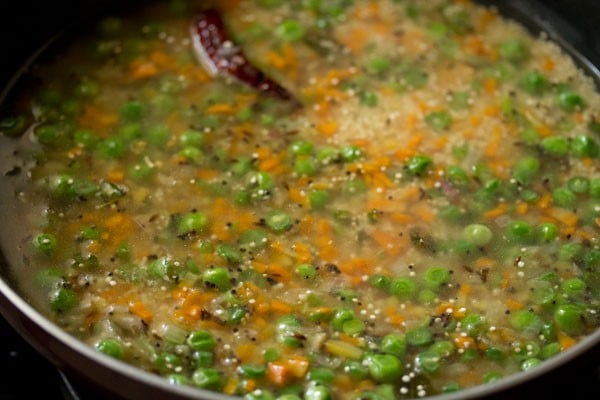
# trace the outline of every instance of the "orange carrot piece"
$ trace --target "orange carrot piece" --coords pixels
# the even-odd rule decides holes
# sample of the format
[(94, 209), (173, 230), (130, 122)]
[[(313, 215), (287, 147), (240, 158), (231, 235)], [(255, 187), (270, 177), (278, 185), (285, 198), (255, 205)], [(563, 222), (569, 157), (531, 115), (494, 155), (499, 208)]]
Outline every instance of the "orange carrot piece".
[(129, 304), (129, 311), (140, 318), (145, 322), (147, 323), (151, 322), (152, 318), (153, 318), (153, 314), (142, 301), (136, 301)]
[(290, 313), (293, 309), (293, 307), (288, 304), (278, 300), (272, 300), (271, 303), (271, 309), (272, 311), (277, 313), (284, 314)]
[(491, 219), (499, 217), (505, 214), (508, 208), (506, 203), (500, 203), (498, 206), (493, 209), (489, 210), (482, 215), (487, 219)]
[(522, 303), (514, 299), (510, 298), (508, 298), (505, 302), (505, 304), (509, 310), (514, 311), (516, 311), (521, 309), (525, 306)]
[(278, 386), (284, 386), (289, 382), (290, 378), (290, 370), (286, 363), (282, 362), (269, 362), (267, 365), (267, 369), (266, 376), (269, 381)]

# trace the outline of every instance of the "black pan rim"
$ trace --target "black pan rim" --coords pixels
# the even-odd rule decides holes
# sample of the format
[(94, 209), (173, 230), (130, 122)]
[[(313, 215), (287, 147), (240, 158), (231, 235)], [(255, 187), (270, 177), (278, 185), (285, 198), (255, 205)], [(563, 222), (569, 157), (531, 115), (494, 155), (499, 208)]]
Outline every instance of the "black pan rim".
[[(44, 347), (43, 339), (36, 340), (31, 338), (19, 320), (23, 317), (41, 330), (45, 337), (56, 341), (100, 368), (134, 381), (138, 384), (147, 386), (147, 393), (164, 394), (169, 398), (218, 400), (237, 399), (241, 398), (197, 388), (174, 385), (170, 384), (166, 379), (100, 353), (65, 332), (35, 309), (20, 295), (10, 285), (3, 275), (7, 263), (2, 254), (0, 245), (0, 312), (15, 329), (35, 348), (54, 363), (60, 364), (60, 349), (51, 350)], [(596, 86), (600, 91), (600, 56), (585, 45), (565, 36), (558, 27), (568, 27), (568, 23), (538, 0), (519, 1), (515, 0), (496, 1), (492, 0), (475, 0), (480, 4), (496, 8), (502, 15), (523, 25), (535, 35), (543, 34), (567, 53), (586, 74), (594, 80)], [(492, 383), (483, 384), (453, 393), (425, 397), (431, 400), (457, 400), (480, 399), (501, 394), (556, 370), (592, 350), (600, 345), (600, 328), (571, 348), (548, 360), (535, 368), (510, 375)], [(0, 107), (5, 102), (23, 75), (56, 41), (77, 24), (73, 23), (54, 35), (35, 51), (12, 76), (0, 93)], [(104, 373), (100, 378), (92, 371), (76, 370), (77, 366), (70, 366), (74, 373), (79, 373), (81, 377), (118, 394), (131, 393), (127, 388), (115, 388), (103, 381)]]

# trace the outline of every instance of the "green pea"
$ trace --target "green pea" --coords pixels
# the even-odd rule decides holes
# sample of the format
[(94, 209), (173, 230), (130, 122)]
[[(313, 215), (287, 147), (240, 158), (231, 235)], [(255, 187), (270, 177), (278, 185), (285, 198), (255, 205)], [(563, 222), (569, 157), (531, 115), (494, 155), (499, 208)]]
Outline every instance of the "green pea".
[(449, 107), (455, 110), (461, 110), (469, 108), (472, 100), (471, 95), (467, 92), (454, 91), (450, 94)]
[(587, 177), (577, 176), (569, 179), (567, 185), (570, 190), (574, 193), (580, 195), (588, 193), (590, 188), (590, 181)]
[(427, 350), (417, 354), (415, 358), (415, 362), (418, 367), (425, 372), (430, 373), (435, 373), (439, 370), (440, 366), (441, 356), (436, 352)]
[(599, 265), (600, 265), (600, 249), (590, 249), (590, 250), (586, 252), (583, 256), (583, 262), (586, 267), (589, 267), (594, 268)]
[(461, 321), (461, 327), (468, 335), (472, 336), (476, 336), (482, 333), (487, 327), (487, 323), (486, 318), (480, 315), (472, 313), (473, 314), (467, 314)]
[(353, 145), (349, 145), (342, 148), (340, 153), (341, 157), (344, 162), (353, 162), (359, 159), (363, 156), (363, 152), (360, 147)]
[(547, 322), (546, 321), (543, 326), (540, 333), (540, 337), (544, 340), (552, 340), (556, 339), (556, 323), (552, 320)]
[(57, 242), (56, 236), (50, 233), (40, 233), (35, 236), (32, 240), (32, 245), (40, 252), (49, 255), (56, 250), (58, 241)]
[(490, 347), (485, 350), (485, 356), (489, 359), (493, 361), (500, 361), (505, 360), (506, 356), (505, 352), (501, 349), (497, 347)]
[(582, 252), (582, 245), (578, 243), (565, 243), (558, 248), (558, 253), (557, 255), (559, 260), (564, 261), (572, 261), (580, 257)]
[(587, 287), (586, 282), (579, 278), (571, 278), (563, 281), (560, 286), (563, 293), (570, 297), (578, 296), (584, 293)]
[(317, 173), (319, 169), (319, 165), (316, 159), (312, 157), (300, 157), (295, 160), (293, 168), (296, 173), (300, 176), (313, 176)]
[(428, 82), (429, 77), (427, 73), (420, 69), (415, 67), (410, 67), (404, 71), (401, 80), (401, 85), (400, 89), (419, 89), (424, 87)]
[(418, 292), (417, 297), (418, 302), (425, 305), (430, 305), (434, 303), (438, 297), (437, 292), (432, 289), (428, 288), (424, 288)]
[(223, 258), (228, 262), (233, 264), (237, 264), (241, 262), (243, 258), (241, 253), (233, 246), (226, 244), (221, 243), (216, 246), (216, 250), (217, 254)]
[(316, 209), (317, 210), (322, 209), (330, 202), (331, 196), (328, 190), (324, 189), (311, 189), (308, 194), (309, 200), (310, 205), (312, 209)]
[(344, 322), (343, 321), (342, 330), (343, 332), (348, 335), (356, 335), (363, 332), (365, 330), (365, 326), (364, 322), (357, 318), (353, 318)]
[(74, 140), (77, 145), (87, 150), (92, 150), (97, 144), (99, 139), (97, 135), (91, 131), (82, 129), (74, 132)]
[(249, 172), (252, 168), (252, 160), (249, 158), (247, 158), (242, 157), (238, 159), (231, 165), (230, 170), (234, 175), (239, 177), (244, 175)]
[(280, 359), (281, 355), (280, 351), (276, 348), (267, 348), (263, 353), (263, 357), (265, 361), (270, 362), (276, 361)]
[(565, 111), (569, 112), (573, 112), (581, 109), (585, 107), (586, 103), (582, 96), (578, 93), (571, 90), (564, 90), (559, 93), (557, 99), (558, 105)]
[(317, 271), (315, 267), (311, 264), (299, 264), (295, 269), (296, 274), (305, 279), (315, 279), (317, 276)]
[(413, 278), (407, 277), (397, 277), (392, 279), (389, 285), (389, 290), (390, 294), (394, 295), (402, 299), (408, 299), (412, 297), (416, 294), (417, 290), (417, 284)]
[(110, 137), (100, 141), (97, 146), (97, 150), (100, 156), (110, 159), (117, 159), (122, 157), (125, 153), (127, 149), (127, 146), (123, 139), (116, 137)]
[(520, 63), (528, 59), (530, 55), (529, 50), (525, 43), (517, 39), (513, 39), (505, 41), (501, 44), (498, 50), (501, 57), (506, 60), (516, 64)]
[(561, 352), (561, 345), (557, 342), (551, 342), (546, 345), (541, 349), (540, 353), (540, 357), (543, 359), (548, 359)]
[(534, 157), (527, 157), (517, 162), (514, 168), (513, 173), (514, 178), (520, 183), (524, 185), (530, 184), (533, 179), (539, 171), (540, 167), (540, 163), (538, 159)]
[(432, 289), (438, 289), (442, 286), (450, 281), (450, 273), (447, 268), (439, 267), (429, 267), (425, 272), (423, 278), (424, 283), (427, 288)]
[(532, 146), (539, 142), (539, 134), (537, 130), (535, 128), (531, 127), (525, 127), (520, 133), (521, 140), (526, 144)]
[(219, 390), (223, 383), (223, 379), (220, 372), (214, 369), (210, 368), (198, 368), (192, 375), (192, 382), (194, 385), (204, 389), (215, 390)]
[(446, 111), (437, 111), (427, 114), (425, 117), (425, 122), (432, 128), (436, 130), (444, 130), (448, 129), (451, 125), (453, 121), (451, 115)]
[(559, 329), (570, 335), (576, 335), (581, 333), (584, 328), (584, 310), (581, 306), (573, 304), (566, 303), (564, 304), (558, 305), (554, 313), (554, 321)]
[(166, 376), (169, 383), (169, 384), (178, 385), (190, 385), (191, 383), (188, 377), (184, 375), (178, 374), (170, 374)]
[(444, 206), (439, 210), (438, 215), (445, 220), (451, 222), (456, 223), (463, 220), (465, 215), (464, 211), (460, 208), (452, 204)]
[(485, 225), (481, 224), (471, 224), (466, 226), (463, 230), (463, 237), (472, 243), (477, 246), (483, 246), (489, 243), (493, 239), (493, 234), (490, 228)]
[(384, 275), (380, 274), (374, 274), (369, 277), (368, 282), (375, 287), (382, 290), (389, 291), (391, 279), (390, 278)]
[(292, 393), (285, 393), (287, 394), (283, 394), (277, 397), (276, 400), (302, 400), (302, 399), (299, 395)]
[(125, 124), (118, 129), (118, 136), (123, 142), (128, 143), (140, 138), (143, 135), (144, 131), (140, 123), (134, 122)]
[(430, 352), (436, 353), (439, 357), (444, 358), (450, 357), (454, 354), (456, 350), (455, 345), (451, 341), (447, 340), (438, 340), (431, 345), (428, 350)]
[(114, 339), (104, 339), (96, 343), (95, 348), (99, 351), (114, 358), (121, 359), (123, 355), (123, 351), (122, 346), (120, 342)]
[(288, 19), (279, 24), (275, 29), (275, 35), (282, 40), (290, 42), (297, 41), (303, 38), (305, 34), (305, 28), (296, 20)]
[(479, 357), (479, 353), (477, 349), (475, 348), (466, 348), (462, 354), (460, 356), (460, 361), (463, 363), (468, 363), (478, 359)]
[(588, 136), (582, 135), (583, 136), (578, 136), (572, 139), (570, 145), (570, 150), (575, 156), (580, 158), (595, 157), (599, 154), (600, 150), (598, 145), (595, 140)]
[(150, 165), (146, 162), (140, 162), (142, 163), (135, 164), (128, 169), (128, 176), (132, 179), (138, 182), (143, 182), (147, 180), (155, 174), (156, 168), (152, 165)]
[(338, 159), (340, 155), (338, 151), (339, 150), (337, 150), (333, 148), (323, 148), (318, 151), (316, 155), (318, 160), (324, 165), (330, 164)]
[(533, 95), (540, 95), (544, 93), (550, 86), (548, 80), (545, 75), (544, 75), (538, 71), (531, 71), (524, 75), (520, 82), (520, 87), (529, 93)]
[[(148, 143), (157, 148), (161, 148), (170, 140), (171, 134), (168, 127), (163, 125), (156, 125), (148, 130), (145, 137)], [(181, 154), (186, 158), (198, 162), (201, 155), (198, 151), (194, 152), (191, 150), (194, 146), (190, 144), (183, 147)], [(186, 157), (186, 151), (188, 152)]]
[(72, 309), (79, 304), (79, 297), (76, 292), (70, 289), (61, 287), (50, 293), (50, 305), (53, 310), (59, 312), (63, 312), (68, 311)]
[(266, 191), (273, 189), (275, 186), (275, 181), (271, 174), (263, 171), (258, 171), (260, 172), (255, 173), (251, 180), (259, 189)]
[(342, 189), (343, 194), (352, 195), (362, 194), (368, 191), (368, 187), (365, 182), (362, 178), (356, 177), (343, 182)]
[(371, 377), (378, 382), (392, 382), (399, 378), (403, 371), (403, 366), (398, 358), (390, 354), (374, 354), (368, 358), (368, 366)]
[(534, 235), (534, 228), (528, 222), (524, 221), (516, 220), (518, 221), (512, 221), (507, 225), (506, 230), (506, 234), (508, 239), (515, 242), (522, 243), (526, 243), (530, 241)]
[(390, 60), (386, 58), (375, 58), (368, 63), (368, 67), (367, 67), (370, 73), (375, 74), (380, 74), (385, 72), (390, 69), (390, 68), (392, 64)]
[(546, 242), (550, 242), (557, 238), (559, 231), (557, 226), (551, 222), (544, 222), (539, 225), (537, 229), (538, 235), (542, 241)]
[(329, 388), (323, 385), (318, 384), (316, 385), (310, 385), (306, 390), (304, 394), (304, 400), (333, 400), (333, 395)]
[(384, 353), (393, 355), (399, 358), (401, 358), (405, 355), (406, 351), (406, 337), (403, 335), (391, 333), (384, 336), (381, 341), (380, 346), (380, 350)]
[(225, 291), (231, 287), (231, 280), (229, 272), (226, 268), (220, 267), (213, 267), (204, 271), (202, 275), (202, 279), (204, 284), (208, 287), (212, 287), (216, 288), (221, 291)]
[(350, 321), (356, 319), (354, 312), (350, 309), (346, 308), (342, 308), (336, 310), (332, 318), (331, 323), (333, 328), (339, 331), (341, 331), (345, 322)]
[(291, 347), (300, 347), (302, 343), (301, 344), (301, 339), (296, 336), (301, 325), (301, 324), (299, 319), (293, 315), (284, 315), (278, 319), (276, 323), (278, 334), (278, 338), (279, 342), (286, 346)]
[(336, 375), (334, 371), (328, 368), (312, 368), (308, 373), (307, 378), (312, 381), (322, 384), (330, 384), (334, 380)]
[(100, 230), (96, 227), (92, 225), (93, 226), (88, 226), (84, 228), (80, 231), (78, 235), (78, 239), (85, 240), (99, 240), (101, 236)]
[(216, 341), (212, 334), (207, 331), (199, 330), (190, 333), (186, 339), (186, 343), (192, 350), (197, 351), (212, 351), (216, 345)]
[(265, 222), (268, 227), (272, 230), (276, 232), (284, 232), (288, 230), (292, 227), (294, 222), (292, 218), (289, 214), (284, 211), (278, 210), (274, 210), (269, 213), (265, 218)]
[(205, 140), (205, 136), (204, 133), (194, 130), (186, 130), (179, 136), (179, 142), (183, 147), (190, 146), (198, 147), (202, 146)]
[(92, 98), (96, 96), (100, 93), (100, 86), (95, 82), (88, 79), (83, 79), (85, 80), (80, 81), (78, 85), (75, 88), (75, 94), (80, 97), (87, 98)]
[(531, 295), (531, 301), (535, 304), (547, 306), (552, 304), (556, 297), (554, 290), (550, 287), (537, 287), (532, 290)]
[(144, 104), (138, 101), (130, 101), (123, 104), (120, 109), (120, 114), (123, 119), (130, 121), (139, 121), (145, 114), (146, 110)]
[(406, 166), (407, 170), (410, 174), (420, 176), (427, 172), (433, 165), (433, 163), (430, 157), (423, 155), (415, 155), (408, 160)]
[(299, 141), (297, 141), (291, 144), (290, 149), (291, 153), (297, 155), (311, 155), (314, 149), (314, 145), (311, 142), (303, 140)]
[(597, 179), (592, 179), (590, 182), (589, 189), (589, 193), (592, 198), (596, 199), (600, 199), (600, 178), (595, 178)]
[(48, 124), (42, 124), (34, 127), (34, 134), (38, 142), (44, 145), (49, 145), (47, 146), (53, 145), (57, 142), (62, 135), (61, 130), (57, 126)]
[(499, 380), (503, 377), (502, 373), (494, 371), (490, 371), (490, 372), (485, 373), (483, 377), (483, 382), (485, 383), (489, 383), (494, 382)]
[(248, 230), (243, 232), (240, 237), (240, 244), (244, 245), (252, 249), (260, 249), (264, 248), (267, 244), (268, 240), (266, 232), (261, 229), (254, 229)]
[(540, 359), (534, 358), (531, 358), (524, 360), (521, 365), (521, 369), (525, 371), (533, 368), (541, 364), (542, 361)]
[(573, 192), (567, 188), (561, 187), (562, 188), (557, 188), (552, 191), (552, 197), (553, 201), (557, 206), (567, 208), (572, 207), (576, 204), (577, 200), (577, 196)]
[(362, 362), (358, 361), (349, 361), (344, 364), (344, 372), (354, 379), (364, 379), (368, 377), (369, 373), (368, 367), (365, 366)]
[(459, 384), (455, 382), (451, 382), (451, 383), (446, 384), (441, 388), (442, 393), (453, 393), (457, 392), (461, 390), (461, 388)]
[(464, 189), (468, 187), (470, 180), (468, 176), (465, 171), (461, 168), (456, 166), (450, 166), (446, 168), (445, 174), (447, 178), (452, 184), (456, 188)]
[(259, 364), (243, 364), (238, 367), (238, 371), (244, 376), (254, 379), (264, 377), (266, 373), (266, 369), (265, 365)]
[(214, 356), (213, 351), (192, 351), (192, 359), (195, 363), (195, 368), (202, 368), (211, 367), (214, 363)]
[(547, 154), (553, 156), (559, 157), (568, 155), (569, 149), (569, 142), (566, 138), (558, 136), (548, 136), (541, 140), (540, 144), (543, 151)]
[(408, 331), (406, 334), (406, 341), (409, 345), (414, 346), (423, 346), (431, 343), (433, 339), (433, 333), (428, 327), (424, 326), (422, 327), (418, 327)]
[(364, 91), (360, 93), (359, 98), (359, 103), (362, 105), (369, 107), (373, 107), (377, 106), (378, 102), (378, 98), (376, 94), (372, 92), (368, 91)]
[(192, 233), (203, 233), (208, 229), (209, 225), (209, 220), (207, 215), (203, 213), (197, 212), (192, 212), (185, 214), (181, 217), (177, 226), (177, 235), (184, 235)]
[(174, 263), (167, 257), (159, 257), (151, 262), (148, 266), (148, 272), (151, 277), (159, 279), (173, 276), (176, 272)]
[(510, 317), (510, 322), (512, 327), (520, 331), (534, 333), (538, 333), (543, 325), (543, 320), (538, 315), (531, 311), (527, 310), (519, 310), (512, 313)]

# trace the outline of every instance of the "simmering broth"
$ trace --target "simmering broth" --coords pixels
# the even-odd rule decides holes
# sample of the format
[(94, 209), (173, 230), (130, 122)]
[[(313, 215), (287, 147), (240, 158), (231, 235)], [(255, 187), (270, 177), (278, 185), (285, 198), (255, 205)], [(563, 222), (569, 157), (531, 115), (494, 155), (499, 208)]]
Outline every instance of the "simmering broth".
[[(600, 175), (599, 170), (600, 98), (593, 83), (560, 48), (489, 9), (463, 1), (309, 1), (245, 0), (160, 3), (128, 15), (107, 17), (34, 66), (23, 77), (24, 86), (6, 102), (0, 123), (3, 156), (2, 199), (8, 206), (2, 219), (15, 227), (3, 242), (16, 285), (25, 298), (64, 330), (105, 354), (163, 376), (171, 382), (257, 399), (385, 399), (422, 397), (481, 385), (534, 367), (567, 349), (597, 329), (600, 288)], [(242, 48), (249, 61), (291, 95), (279, 97), (222, 72), (212, 77), (197, 59), (191, 25), (198, 13), (215, 7), (232, 39), (219, 52)]]

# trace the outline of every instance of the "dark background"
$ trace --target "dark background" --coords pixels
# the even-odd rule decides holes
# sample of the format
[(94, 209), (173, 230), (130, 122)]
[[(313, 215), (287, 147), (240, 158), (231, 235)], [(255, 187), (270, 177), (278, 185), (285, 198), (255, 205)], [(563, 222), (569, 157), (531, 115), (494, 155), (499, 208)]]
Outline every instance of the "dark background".
[[(46, 40), (79, 15), (101, 11), (105, 2), (101, 0), (0, 0), (0, 92), (28, 57)], [(56, 369), (38, 354), (18, 335), (8, 325), (0, 316), (0, 400), (21, 400), (42, 397), (46, 400), (56, 400), (65, 397), (65, 389)], [(526, 15), (531, 15), (545, 26), (550, 26), (596, 65), (600, 67), (600, 0), (562, 0), (528, 1), (506, 0), (494, 2), (503, 7), (516, 5)], [(499, 397), (513, 400), (537, 398), (565, 399), (600, 399), (600, 345), (583, 357), (513, 392)], [(83, 388), (82, 400), (95, 397)], [(542, 12), (531, 12), (541, 8)], [(534, 9), (527, 7), (533, 3)], [(483, 4), (492, 2), (482, 0)], [(123, 4), (131, 0), (122, 0)]]

